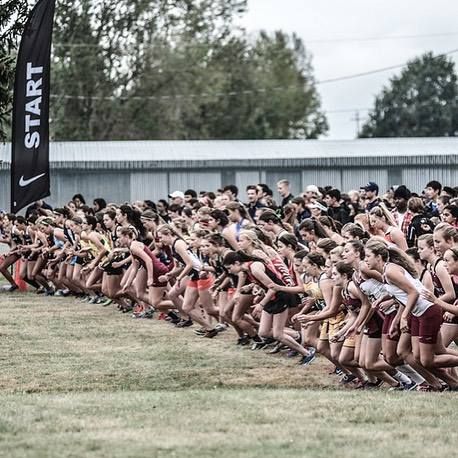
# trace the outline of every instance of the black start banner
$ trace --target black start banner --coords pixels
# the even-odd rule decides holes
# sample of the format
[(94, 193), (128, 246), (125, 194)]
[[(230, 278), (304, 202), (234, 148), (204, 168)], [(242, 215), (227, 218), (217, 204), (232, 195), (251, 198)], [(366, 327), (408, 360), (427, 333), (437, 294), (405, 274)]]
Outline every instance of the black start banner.
[(11, 180), (11, 212), (15, 213), (30, 203), (50, 195), (49, 156), (49, 101), (50, 79), (50, 57), (55, 0), (39, 0), (31, 12), (22, 35), (17, 61), (15, 77), (13, 108)]

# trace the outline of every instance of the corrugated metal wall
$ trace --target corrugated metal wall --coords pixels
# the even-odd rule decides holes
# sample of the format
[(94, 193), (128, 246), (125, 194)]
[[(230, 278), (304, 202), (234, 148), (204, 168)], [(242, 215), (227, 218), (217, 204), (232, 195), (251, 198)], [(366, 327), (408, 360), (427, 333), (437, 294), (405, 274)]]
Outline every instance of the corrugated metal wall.
[(235, 176), (235, 182), (234, 184), (238, 187), (239, 191), (239, 195), (241, 199), (244, 199), (246, 186), (250, 185), (255, 184), (261, 183), (261, 175), (259, 170), (254, 170), (250, 171), (236, 171)]
[(10, 176), (9, 171), (5, 170), (0, 172), (0, 209), (9, 211), (10, 207)]
[(302, 171), (302, 191), (304, 191), (307, 185), (326, 186), (331, 185), (339, 189), (342, 189), (342, 174), (340, 169), (318, 168), (308, 169)]
[[(250, 184), (266, 183), (273, 189), (275, 198), (279, 200), (275, 184), (281, 179), (289, 179), (292, 191), (295, 195), (304, 190), (307, 185), (314, 184), (319, 186), (332, 185), (344, 191), (357, 189), (369, 181), (374, 181), (379, 185), (381, 194), (392, 185), (403, 183), (415, 192), (421, 192), (428, 181), (435, 179), (443, 184), (454, 186), (458, 184), (458, 168), (454, 166), (430, 166), (394, 167), (390, 165), (386, 167), (371, 168), (367, 167), (351, 167), (292, 169), (271, 169), (267, 168), (251, 170), (246, 166), (243, 170), (231, 168), (205, 171), (195, 169), (162, 171), (148, 170), (85, 170), (51, 169), (51, 187), (52, 195), (45, 200), (55, 206), (62, 205), (69, 201), (75, 193), (82, 193), (88, 204), (92, 204), (92, 200), (97, 197), (102, 197), (111, 202), (121, 202), (148, 199), (155, 201), (161, 198), (167, 198), (168, 193), (178, 190), (184, 191), (189, 188), (199, 191), (214, 191), (222, 186), (224, 176), (233, 177), (233, 182), (239, 187), (241, 200), (246, 198), (245, 187)], [(9, 210), (9, 170), (0, 170), (0, 209)]]
[(165, 172), (143, 171), (145, 172), (132, 172), (130, 175), (130, 199), (126, 199), (131, 201), (149, 199), (155, 201), (165, 198), (164, 190), (168, 190), (168, 174)]
[(454, 167), (436, 167), (411, 168), (403, 169), (402, 172), (402, 183), (404, 184), (413, 191), (420, 192), (429, 181), (434, 180), (438, 181), (444, 185), (453, 186), (458, 186), (458, 168)]
[(92, 205), (93, 199), (99, 197), (105, 198), (108, 202), (119, 202), (130, 201), (130, 173), (126, 172), (116, 172), (96, 171), (88, 173), (88, 171), (59, 171), (51, 172), (51, 196), (45, 200), (54, 206), (63, 205), (69, 201), (75, 193), (81, 193), (85, 198), (88, 205)]
[(221, 187), (221, 171), (215, 171), (203, 172), (195, 170), (188, 170), (179, 172), (169, 171), (169, 188), (161, 195), (165, 196), (170, 192), (177, 190), (185, 191), (188, 189), (193, 189), (197, 192), (202, 191), (214, 191)]
[(364, 186), (367, 182), (372, 181), (378, 184), (381, 194), (388, 188), (388, 170), (376, 168), (377, 169), (357, 168), (342, 169), (342, 183), (341, 190), (348, 191), (352, 189), (359, 189), (360, 186)]

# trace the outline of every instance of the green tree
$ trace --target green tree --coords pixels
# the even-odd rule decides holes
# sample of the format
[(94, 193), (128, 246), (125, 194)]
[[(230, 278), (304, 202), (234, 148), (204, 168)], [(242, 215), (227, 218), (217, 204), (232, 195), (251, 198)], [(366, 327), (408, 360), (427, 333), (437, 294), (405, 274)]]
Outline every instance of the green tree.
[(235, 25), (235, 18), (245, 12), (247, 0), (75, 0), (57, 3), (53, 40), (51, 79), (50, 133), (53, 140), (179, 139), (240, 138), (316, 138), (328, 130), (326, 119), (320, 108), (320, 99), (316, 88), (309, 56), (299, 38), (279, 32), (271, 35), (262, 32), (254, 41)]
[(383, 89), (382, 93), (376, 97), (374, 109), (369, 113), (369, 119), (362, 129), (359, 137), (419, 137), (442, 136), (456, 136), (458, 132), (458, 94), (457, 79), (454, 62), (443, 55), (435, 57), (430, 52), (409, 62), (400, 75), (392, 78), (389, 85)]
[[(114, 1), (79, 0), (58, 6), (54, 38), (55, 46), (52, 89), (55, 103), (51, 104), (52, 116), (52, 134), (55, 139), (125, 139), (174, 137), (183, 130), (176, 122), (180, 107), (170, 107), (170, 94), (188, 94), (186, 83), (198, 73), (208, 51), (209, 43), (225, 39), (230, 33), (233, 16), (243, 11), (247, 0), (126, 0)], [(156, 99), (149, 99), (152, 94)]]
[(0, 5), (0, 141), (5, 141), (8, 139), (10, 132), (12, 101), (12, 97), (14, 81), (14, 73), (16, 54), (19, 42), (27, 17), (29, 9), (27, 2), (20, 0), (1, 0)]

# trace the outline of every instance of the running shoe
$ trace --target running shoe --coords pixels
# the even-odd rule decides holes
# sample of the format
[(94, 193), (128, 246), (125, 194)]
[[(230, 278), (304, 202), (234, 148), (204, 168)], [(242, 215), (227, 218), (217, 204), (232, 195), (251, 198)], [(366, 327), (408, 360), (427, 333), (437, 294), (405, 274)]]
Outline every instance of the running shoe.
[(241, 337), (237, 340), (237, 345), (244, 346), (250, 344), (251, 340), (251, 338), (247, 335), (245, 335)]
[(8, 292), (12, 292), (18, 289), (20, 287), (17, 285), (12, 285), (4, 289)]
[(199, 336), (204, 336), (207, 331), (207, 329), (203, 328), (199, 328), (195, 330), (194, 329), (194, 334), (195, 334)]
[(270, 354), (275, 354), (280, 352), (282, 348), (283, 344), (279, 342), (265, 353)]
[(315, 348), (312, 352), (311, 350), (308, 355), (304, 356), (300, 359), (300, 365), (307, 366), (313, 362), (315, 360), (316, 356), (316, 352)]
[(176, 313), (171, 311), (172, 312), (168, 312), (166, 317), (165, 320), (170, 322), (170, 323), (175, 325), (179, 323), (181, 320), (181, 319)]
[[(390, 388), (389, 389), (388, 391), (412, 391), (416, 389), (417, 388), (417, 384), (412, 381), (408, 383), (400, 382), (398, 382), (398, 385)], [(426, 385), (425, 388), (430, 388), (429, 385)], [(427, 392), (430, 389), (426, 389)]]
[(152, 307), (146, 308), (144, 312), (140, 314), (139, 318), (150, 319), (151, 319), (154, 317), (155, 309)]
[(384, 383), (382, 379), (380, 379), (376, 378), (378, 379), (374, 382), (369, 382), (371, 381), (366, 382), (365, 387), (365, 389), (376, 389), (378, 388)]
[(218, 331), (215, 329), (210, 329), (212, 330), (207, 330), (205, 334), (201, 337), (208, 338), (212, 338), (218, 335)]
[(455, 386), (445, 385), (441, 391), (448, 392), (457, 392), (458, 390), (458, 386)]
[(334, 369), (329, 372), (328, 375), (336, 375), (341, 376), (343, 374), (342, 369), (336, 366), (335, 365)]
[(108, 306), (112, 304), (113, 300), (109, 298), (105, 298), (105, 300), (101, 302), (101, 305), (104, 307)]
[(357, 378), (355, 375), (351, 374), (346, 374), (341, 378), (340, 383), (344, 384), (348, 384), (356, 380)]
[(355, 383), (354, 389), (366, 389), (367, 385), (368, 382), (366, 381), (358, 380), (357, 383)]
[(411, 380), (411, 381), (407, 383), (403, 383), (404, 390), (407, 391), (412, 391), (416, 390), (417, 385), (418, 387), (417, 383)]
[(185, 320), (184, 319), (175, 325), (177, 326), (175, 327), (180, 328), (189, 327), (193, 325), (193, 321), (191, 319)]
[(219, 332), (223, 332), (227, 330), (227, 325), (223, 323), (218, 323), (215, 327), (215, 329)]
[(268, 344), (267, 345), (266, 341), (262, 340), (263, 341), (256, 342), (255, 341), (251, 347), (251, 350), (259, 350), (265, 348)]

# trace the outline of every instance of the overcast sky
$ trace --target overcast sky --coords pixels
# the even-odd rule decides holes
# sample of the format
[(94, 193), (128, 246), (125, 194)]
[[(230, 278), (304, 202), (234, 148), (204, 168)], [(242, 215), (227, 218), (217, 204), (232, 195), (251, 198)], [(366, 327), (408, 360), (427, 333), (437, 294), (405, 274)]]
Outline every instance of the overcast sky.
[[(458, 48), (458, 0), (437, 0), (433, 1), (417, 0), (322, 0), (318, 2), (307, 0), (248, 0), (249, 11), (240, 19), (247, 32), (282, 30), (289, 33), (296, 32), (303, 40), (307, 49), (312, 54), (316, 80), (320, 80), (373, 70), (378, 68), (401, 64), (427, 51), (442, 53)], [(334, 113), (329, 111), (361, 108), (360, 116), (368, 115), (364, 108), (372, 107), (375, 96), (392, 75), (399, 74), (400, 69), (340, 82), (318, 86), (330, 125), (328, 139), (346, 139), (355, 137), (356, 125), (354, 112)], [(449, 34), (444, 36), (386, 39), (374, 41), (346, 41), (350, 39), (420, 35)], [(312, 41), (334, 39), (339, 41), (325, 43)], [(458, 53), (450, 56), (456, 61)]]

